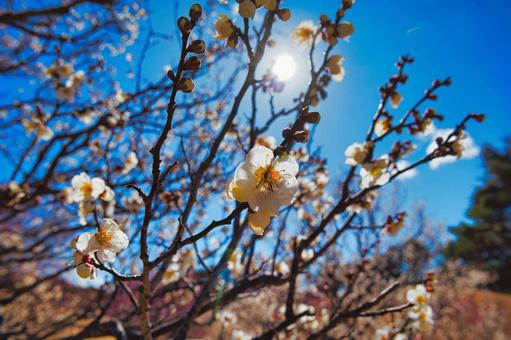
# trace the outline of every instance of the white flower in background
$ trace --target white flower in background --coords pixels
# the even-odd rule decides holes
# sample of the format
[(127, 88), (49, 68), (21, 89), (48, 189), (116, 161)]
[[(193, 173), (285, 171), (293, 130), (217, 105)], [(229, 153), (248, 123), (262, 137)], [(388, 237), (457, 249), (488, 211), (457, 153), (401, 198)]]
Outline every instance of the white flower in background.
[(130, 151), (126, 159), (122, 173), (123, 175), (127, 174), (137, 167), (139, 161), (135, 152), (132, 151), (131, 153)]
[(73, 66), (69, 64), (61, 65), (53, 64), (44, 70), (44, 71), (49, 77), (56, 78), (66, 78), (70, 76), (72, 74), (73, 70)]
[(372, 143), (368, 142), (362, 144), (358, 143), (354, 143), (349, 146), (348, 147), (345, 152), (346, 159), (345, 163), (349, 165), (355, 166), (364, 162), (372, 148)]
[(237, 316), (231, 312), (229, 311), (223, 310), (218, 313), (218, 319), (224, 326), (228, 326), (237, 322)]
[(232, 253), (229, 258), (227, 263), (227, 267), (234, 277), (242, 273), (244, 268), (243, 269), (243, 265), (241, 261), (241, 256), (240, 251), (237, 249), (232, 252)]
[(124, 196), (122, 199), (123, 206), (125, 210), (137, 212), (143, 205), (144, 204), (143, 199), (138, 192), (139, 191), (132, 190), (129, 196)]
[(181, 275), (180, 271), (180, 267), (179, 263), (173, 262), (167, 267), (167, 268), (163, 276), (162, 281), (163, 284), (167, 284), (176, 282), (180, 279)]
[(303, 21), (293, 30), (292, 35), (293, 39), (299, 43), (302, 44), (310, 43), (312, 40), (317, 28), (314, 24), (312, 20), (307, 20)]
[(419, 331), (424, 333), (429, 332), (432, 328), (434, 324), (433, 316), (433, 312), (431, 307), (427, 305), (421, 307), (417, 307), (413, 309), (408, 313), (408, 317), (413, 320), (412, 327)]
[(406, 294), (407, 301), (418, 306), (423, 306), (427, 305), (428, 300), (429, 301), (431, 294), (427, 292), (427, 290), (425, 286), (421, 284), (417, 285), (413, 288), (409, 289)]
[[(480, 154), (480, 149), (473, 139), (468, 133), (464, 132), (462, 136), (457, 138), (454, 142), (452, 146), (456, 154), (457, 155), (449, 155), (442, 157), (433, 159), (429, 164), (432, 169), (436, 169), (441, 166), (455, 161), (461, 159), (472, 159), (476, 157)], [(440, 137), (445, 140), (450, 133), (452, 133), (452, 129), (435, 129), (427, 136), (430, 136), (432, 141), (428, 146), (426, 150), (428, 154), (434, 151), (438, 146), (435, 140)]]
[(107, 187), (103, 179), (96, 177), (90, 178), (87, 173), (83, 172), (79, 175), (75, 175), (72, 179), (71, 184), (72, 193), (71, 196), (74, 202), (82, 202), (88, 200), (94, 200), (98, 198), (104, 192)]
[(375, 340), (405, 340), (409, 338), (404, 334), (402, 333), (393, 334), (397, 331), (396, 330), (389, 326), (385, 326), (387, 327), (380, 328), (376, 330), (375, 335)]
[(34, 117), (30, 120), (26, 119), (22, 119), (21, 122), (25, 129), (27, 133), (31, 133), (35, 132), (36, 135), (38, 139), (44, 140), (48, 140), (52, 138), (54, 134), (52, 130), (48, 127), (39, 119)]
[(106, 218), (101, 221), (98, 231), (94, 233), (87, 232), (80, 235), (76, 241), (76, 249), (83, 254), (88, 255), (96, 252), (97, 259), (102, 262), (112, 263), (119, 252), (128, 247), (129, 243), (128, 236), (123, 232), (115, 221), (111, 219)]
[(314, 252), (313, 249), (309, 248), (307, 249), (302, 250), (301, 257), (303, 261), (307, 261), (311, 260), (314, 256)]
[(85, 79), (85, 73), (81, 70), (74, 73), (70, 76), (66, 82), (66, 87), (71, 88), (78, 90), (81, 86), (83, 83)]
[(248, 334), (241, 330), (235, 330), (232, 332), (232, 336), (231, 339), (234, 340), (248, 340), (252, 339), (252, 336)]
[(334, 81), (338, 82), (342, 81), (345, 75), (345, 70), (343, 66), (342, 67), (343, 57), (339, 55), (332, 55), (328, 60), (326, 64), (326, 66), (328, 69)]
[(275, 270), (278, 274), (282, 275), (286, 275), (290, 273), (290, 269), (286, 262), (280, 261), (282, 262), (277, 262), (275, 265)]
[(391, 126), (391, 120), (387, 119), (380, 119), (376, 122), (375, 126), (374, 131), (377, 136), (381, 136), (385, 134), (390, 130)]
[(363, 209), (369, 210), (373, 208), (373, 206), (374, 202), (378, 195), (378, 192), (375, 190), (373, 190), (368, 192), (363, 196), (353, 203), (346, 208), (347, 211), (353, 213), (361, 213)]
[(240, 202), (248, 202), (251, 211), (249, 215), (249, 227), (256, 235), (262, 235), (270, 222), (271, 218), (278, 215), (280, 206), (291, 204), (294, 200), (298, 187), (298, 182), (295, 176), (298, 172), (298, 165), (292, 157), (274, 159), (273, 151), (264, 146), (257, 145), (248, 152), (245, 162), (241, 163), (236, 169), (233, 177), (228, 184), (227, 189), (228, 196)]
[(375, 185), (383, 185), (387, 183), (390, 179), (390, 175), (388, 171), (389, 162), (386, 156), (380, 158), (369, 162), (363, 163), (360, 171), (361, 181), (361, 189), (365, 189)]

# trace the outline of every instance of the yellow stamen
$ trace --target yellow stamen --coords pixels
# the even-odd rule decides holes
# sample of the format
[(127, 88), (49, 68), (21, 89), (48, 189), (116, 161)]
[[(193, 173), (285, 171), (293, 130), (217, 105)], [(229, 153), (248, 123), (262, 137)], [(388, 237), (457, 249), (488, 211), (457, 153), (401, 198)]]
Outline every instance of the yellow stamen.
[(83, 184), (80, 190), (81, 190), (85, 197), (90, 197), (92, 193), (93, 188), (92, 184), (93, 183), (87, 182)]
[(97, 233), (95, 235), (97, 241), (100, 246), (105, 247), (109, 247), (110, 245), (111, 240), (113, 236), (112, 232), (106, 230), (105, 228), (101, 227)]
[(257, 182), (257, 188), (262, 190), (266, 190), (273, 191), (275, 185), (276, 185), (283, 179), (280, 173), (274, 169), (272, 164), (265, 166), (261, 167), (256, 170), (255, 175)]

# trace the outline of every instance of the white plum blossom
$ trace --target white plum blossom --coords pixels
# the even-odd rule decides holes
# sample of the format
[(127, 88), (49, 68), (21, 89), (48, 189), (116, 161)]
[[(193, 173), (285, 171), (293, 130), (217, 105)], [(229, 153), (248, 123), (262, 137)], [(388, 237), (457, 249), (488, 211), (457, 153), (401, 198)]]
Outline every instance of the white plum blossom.
[(128, 247), (129, 243), (128, 236), (123, 232), (115, 221), (111, 219), (106, 218), (101, 221), (98, 231), (94, 233), (87, 232), (80, 235), (76, 241), (76, 249), (83, 254), (88, 255), (95, 253), (98, 260), (102, 262), (112, 263), (119, 252)]
[(231, 339), (234, 340), (248, 340), (252, 339), (252, 336), (248, 334), (241, 330), (234, 330), (232, 333)]
[(385, 156), (380, 158), (369, 162), (363, 163), (360, 171), (361, 181), (360, 185), (361, 189), (365, 189), (375, 185), (383, 185), (387, 183), (390, 179), (390, 174), (388, 170), (389, 162), (387, 157)]
[(52, 138), (54, 134), (51, 128), (47, 127), (40, 119), (34, 117), (30, 120), (26, 119), (22, 119), (21, 121), (27, 133), (31, 133), (35, 132), (37, 138), (46, 141)]
[(68, 199), (79, 204), (78, 209), (80, 224), (85, 225), (87, 215), (93, 212), (95, 207), (94, 202), (95, 200), (100, 199), (107, 202), (111, 202), (115, 195), (112, 189), (106, 185), (103, 179), (96, 177), (91, 179), (87, 173), (83, 172), (79, 175), (76, 175), (72, 178), (70, 191), (68, 195)]
[(430, 294), (427, 290), (425, 286), (421, 284), (417, 285), (413, 288), (408, 290), (406, 294), (407, 301), (413, 304), (420, 306), (425, 306), (430, 298)]
[(429, 332), (432, 328), (434, 324), (433, 316), (433, 312), (431, 307), (427, 305), (420, 307), (416, 307), (409, 311), (408, 316), (412, 321), (412, 327), (417, 330), (424, 333)]
[(345, 153), (346, 159), (345, 163), (349, 165), (355, 166), (364, 162), (368, 155), (372, 147), (372, 143), (368, 142), (363, 144), (357, 143), (352, 144), (346, 149)]
[(236, 169), (233, 177), (227, 187), (227, 193), (229, 197), (241, 202), (247, 202), (251, 210), (248, 221), (250, 229), (257, 235), (262, 235), (270, 222), (271, 218), (278, 215), (280, 206), (291, 204), (294, 200), (298, 187), (298, 182), (296, 178), (298, 171), (298, 163), (291, 157), (280, 157), (275, 159), (272, 150), (264, 146), (257, 145), (248, 152), (245, 162), (242, 162)]
[(122, 174), (127, 174), (135, 168), (136, 168), (139, 162), (139, 161), (135, 152), (133, 152), (133, 151), (129, 153), (126, 159), (123, 170), (122, 169)]
[(72, 188), (72, 192), (71, 196), (73, 201), (78, 203), (87, 200), (93, 200), (98, 199), (101, 194), (105, 191), (106, 185), (103, 179), (96, 177), (91, 179), (87, 173), (83, 172), (79, 175), (75, 175), (72, 179), (71, 184)]

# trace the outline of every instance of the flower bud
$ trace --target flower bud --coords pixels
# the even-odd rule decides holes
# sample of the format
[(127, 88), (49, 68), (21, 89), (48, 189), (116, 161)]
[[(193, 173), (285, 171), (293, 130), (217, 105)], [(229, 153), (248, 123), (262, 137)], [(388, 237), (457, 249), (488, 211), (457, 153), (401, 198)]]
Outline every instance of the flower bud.
[(291, 14), (290, 10), (286, 8), (287, 9), (282, 9), (278, 10), (277, 15), (279, 16), (280, 20), (284, 21), (284, 22), (289, 20), (291, 16)]
[(195, 40), (188, 46), (187, 50), (194, 53), (201, 54), (205, 52), (206, 46), (204, 41), (202, 40)]
[(330, 21), (329, 18), (326, 14), (322, 14), (320, 17), (320, 23), (323, 25), (325, 25)]
[(271, 11), (275, 11), (277, 7), (277, 0), (264, 0), (263, 3), (264, 7), (268, 10)]
[(189, 12), (189, 16), (192, 20), (196, 21), (199, 20), (202, 14), (202, 8), (200, 4), (196, 3), (191, 6)]
[(354, 31), (354, 27), (353, 26), (350, 22), (346, 21), (342, 23), (340, 23), (337, 27), (337, 33), (339, 37), (344, 38), (348, 37), (352, 35)]
[(353, 0), (343, 0), (343, 7), (344, 9), (348, 9), (352, 7), (355, 1)]
[(181, 78), (176, 85), (177, 89), (182, 91), (188, 93), (192, 91), (194, 89), (195, 85), (193, 81), (189, 78)]
[(284, 128), (286, 129), (283, 129), (282, 133), (282, 137), (285, 139), (287, 139), (291, 137), (291, 132), (293, 131), (289, 128)]
[(321, 118), (321, 116), (319, 112), (307, 112), (302, 115), (302, 117), (305, 122), (312, 124), (316, 124), (320, 122)]
[(184, 17), (180, 17), (177, 21), (177, 23), (178, 27), (182, 34), (189, 34), (191, 30), (192, 26), (190, 21), (188, 18)]
[(271, 39), (270, 39), (267, 44), (269, 46), (267, 47), (273, 48), (275, 47), (277, 43), (276, 42), (275, 40)]
[(309, 137), (309, 133), (307, 131), (303, 130), (302, 130), (294, 133), (293, 138), (296, 142), (302, 143), (306, 143), (307, 142)]
[(239, 6), (238, 10), (240, 15), (244, 18), (253, 18), (255, 15), (256, 10), (256, 6), (254, 2), (250, 0), (243, 0), (239, 5)]
[(485, 119), (485, 115), (483, 114), (473, 114), (470, 116), (478, 122), (483, 122)]
[(390, 98), (391, 104), (393, 108), (397, 108), (401, 102), (403, 98), (398, 92), (393, 92), (390, 96)]
[(184, 69), (194, 71), (199, 69), (201, 65), (201, 60), (200, 58), (196, 56), (192, 56), (185, 62)]

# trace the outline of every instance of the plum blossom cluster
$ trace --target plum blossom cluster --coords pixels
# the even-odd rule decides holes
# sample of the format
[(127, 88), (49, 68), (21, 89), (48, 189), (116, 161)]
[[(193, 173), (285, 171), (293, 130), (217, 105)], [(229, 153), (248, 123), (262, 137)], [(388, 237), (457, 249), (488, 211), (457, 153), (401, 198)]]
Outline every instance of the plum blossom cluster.
[(44, 70), (46, 75), (51, 79), (55, 86), (57, 93), (58, 98), (69, 102), (73, 102), (77, 92), (85, 81), (85, 73), (82, 71), (74, 71), (73, 66), (69, 64), (53, 64)]
[(295, 199), (298, 188), (298, 182), (296, 178), (299, 169), (297, 163), (292, 156), (275, 156), (272, 150), (262, 145), (257, 145), (247, 153), (246, 160), (239, 165), (236, 169), (233, 177), (228, 184), (227, 191), (229, 197), (239, 202), (248, 203), (250, 210), (248, 221), (250, 229), (257, 235), (262, 235), (269, 224), (272, 217), (277, 216), (281, 206), (291, 204)]
[(78, 276), (84, 279), (95, 279), (95, 261), (102, 263), (113, 263), (118, 253), (129, 246), (129, 240), (127, 236), (115, 221), (111, 219), (106, 218), (101, 221), (96, 233), (86, 232), (72, 240), (71, 246), (75, 251), (73, 256), (73, 260), (76, 267)]
[(432, 328), (434, 324), (433, 316), (433, 312), (429, 302), (431, 298), (431, 294), (426, 286), (422, 284), (418, 284), (414, 288), (407, 290), (406, 297), (409, 303), (413, 304), (412, 310), (408, 314), (408, 316), (412, 322), (412, 327), (416, 330), (424, 333), (429, 332)]
[[(240, 16), (247, 20), (255, 17), (257, 9), (264, 8), (268, 11), (276, 12), (277, 16), (283, 21), (289, 20), (291, 16), (290, 10), (286, 8), (279, 8), (279, 2), (276, 0), (244, 0), (239, 1), (238, 10)], [(242, 32), (227, 15), (220, 15), (218, 20), (215, 23), (215, 28), (216, 32), (215, 39), (222, 40), (226, 40), (226, 45), (232, 48), (236, 48), (240, 38), (242, 38), (243, 33)]]

